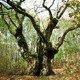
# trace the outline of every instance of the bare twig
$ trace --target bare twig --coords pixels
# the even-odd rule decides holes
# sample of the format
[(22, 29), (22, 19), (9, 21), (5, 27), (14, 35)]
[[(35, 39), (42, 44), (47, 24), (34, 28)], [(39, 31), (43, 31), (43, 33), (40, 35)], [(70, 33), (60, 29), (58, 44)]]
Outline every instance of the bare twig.
[[(57, 13), (57, 17), (55, 18), (60, 19), (69, 5), (70, 5), (68, 4), (69, 0), (67, 0), (67, 2), (66, 2), (65, 6), (62, 11), (61, 10), (63, 6), (60, 7)], [(61, 11), (61, 12), (60, 12)]]
[[(61, 18), (68, 6), (67, 3), (66, 5), (62, 11), (57, 17), (59, 20)], [(60, 11), (59, 10), (59, 12), (60, 12)]]
[(53, 1), (49, 8), (51, 8), (53, 5), (55, 1), (56, 0), (53, 0)]
[(49, 8), (45, 5), (45, 1), (47, 0), (43, 0), (43, 4), (42, 4), (45, 9), (49, 12), (49, 15), (52, 22), (53, 19), (52, 13), (50, 9), (51, 8)]
[(8, 17), (14, 26), (17, 28), (17, 26), (9, 15), (8, 16)]
[(59, 10), (58, 8), (57, 11), (58, 9), (56, 17), (57, 19), (60, 12), (63, 7), (64, 6), (60, 6)]

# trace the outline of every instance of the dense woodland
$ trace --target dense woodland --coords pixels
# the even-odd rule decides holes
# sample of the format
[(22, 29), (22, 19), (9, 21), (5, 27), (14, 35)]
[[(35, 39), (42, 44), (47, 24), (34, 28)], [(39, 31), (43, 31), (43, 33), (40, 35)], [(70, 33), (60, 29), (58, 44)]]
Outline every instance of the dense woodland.
[[(23, 80), (38, 80), (38, 79), (42, 80), (46, 79), (47, 80), (79, 80), (80, 78), (80, 53), (80, 0), (36, 0), (0, 0), (0, 74), (1, 80), (8, 80), (6, 79), (13, 80)], [(19, 75), (18, 77), (14, 77), (13, 75)], [(36, 76), (45, 76), (43, 77), (34, 77)], [(4, 75), (6, 75), (6, 77), (1, 77)], [(25, 78), (20, 76), (24, 76), (25, 74)], [(33, 76), (32, 78), (28, 76)], [(48, 76), (53, 76), (51, 77), (46, 77)]]

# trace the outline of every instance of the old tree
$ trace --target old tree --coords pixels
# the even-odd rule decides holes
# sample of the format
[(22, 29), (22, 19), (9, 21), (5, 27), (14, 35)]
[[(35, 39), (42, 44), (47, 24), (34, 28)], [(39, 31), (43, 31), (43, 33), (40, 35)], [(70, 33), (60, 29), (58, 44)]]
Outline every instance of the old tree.
[[(56, 0), (50, 0), (52, 1), (46, 0), (41, 0), (35, 1), (37, 0), (4, 0), (0, 1), (0, 15), (2, 19), (5, 23), (7, 25), (8, 29), (13, 36), (14, 36), (17, 41), (18, 45), (19, 46), (21, 55), (23, 59), (27, 61), (31, 60), (35, 57), (36, 60), (34, 69), (33, 74), (38, 76), (41, 75), (41, 70), (42, 70), (44, 66), (43, 65), (43, 61), (45, 57), (46, 59), (45, 65), (46, 64), (48, 65), (44, 68), (47, 68), (46, 75), (50, 75), (55, 74), (52, 70), (51, 64), (51, 60), (54, 59), (55, 54), (57, 54), (61, 45), (63, 44), (65, 37), (67, 34), (69, 32), (75, 29), (80, 28), (80, 22), (79, 24), (80, 18), (80, 13), (79, 15), (80, 11), (79, 11), (80, 6), (80, 2), (77, 0), (58, 0), (60, 1)], [(57, 43), (53, 46), (51, 41), (50, 40), (52, 33), (54, 29), (59, 29), (61, 26), (58, 27), (57, 25), (59, 21), (67, 9), (70, 9), (70, 13), (68, 13), (71, 18), (72, 22), (73, 22), (73, 26), (67, 28), (59, 39)], [(30, 52), (28, 44), (26, 41), (25, 37), (23, 33), (24, 32), (23, 27), (23, 22), (27, 20), (24, 19), (27, 18), (29, 23), (33, 24), (31, 26), (35, 29), (37, 36), (38, 40), (37, 38), (37, 43), (36, 50), (37, 56), (34, 56), (36, 55), (31, 53), (33, 52)], [(48, 20), (47, 22), (49, 23), (45, 23), (48, 25), (44, 25), (45, 27), (45, 29), (42, 29), (43, 25), (42, 25), (40, 20), (41, 20), (39, 15), (42, 13), (45, 15), (46, 15), (47, 11), (48, 13)], [(30, 3), (34, 2), (36, 4), (28, 6), (27, 5), (30, 4), (26, 2), (29, 1)], [(47, 1), (51, 3), (47, 4)], [(38, 4), (38, 1), (40, 2)], [(24, 6), (25, 4), (25, 7), (22, 6)], [(30, 7), (32, 8), (27, 8)], [(42, 12), (45, 12), (46, 13), (44, 13)]]

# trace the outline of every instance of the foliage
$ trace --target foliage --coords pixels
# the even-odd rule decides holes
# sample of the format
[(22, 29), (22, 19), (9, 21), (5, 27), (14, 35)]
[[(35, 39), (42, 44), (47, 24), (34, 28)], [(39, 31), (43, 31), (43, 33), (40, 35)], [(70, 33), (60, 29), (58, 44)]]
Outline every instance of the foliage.
[[(73, 20), (72, 21), (74, 22), (77, 23), (77, 21), (79, 22), (80, 21), (80, 1), (79, 0), (72, 0), (72, 1), (70, 1), (70, 7), (72, 9), (72, 12), (68, 15), (73, 18)], [(74, 20), (74, 19), (76, 19)]]
[[(77, 29), (67, 34), (65, 39), (64, 42), (64, 43), (61, 47), (58, 53), (60, 53), (56, 55), (55, 58), (55, 59), (60, 60), (61, 59), (62, 60), (66, 60), (66, 57), (67, 55), (71, 57), (72, 56), (74, 56), (72, 55), (77, 53), (77, 50), (78, 52), (80, 48), (79, 47), (80, 44), (78, 43), (80, 43), (79, 38), (80, 40), (80, 35), (77, 35), (78, 32), (79, 34), (79, 29)], [(58, 37), (62, 36), (60, 34), (61, 34), (65, 31), (63, 30), (67, 30), (65, 29), (74, 25), (75, 24), (71, 23), (73, 21), (67, 20), (61, 20), (60, 24), (57, 25), (62, 26), (60, 30), (59, 31), (61, 32), (58, 32), (59, 34), (56, 40), (56, 38), (51, 38), (53, 39), (51, 40), (55, 39), (56, 42), (58, 39)], [(56, 34), (55, 33), (55, 35), (56, 35)], [(52, 34), (52, 36), (53, 36), (53, 35)]]

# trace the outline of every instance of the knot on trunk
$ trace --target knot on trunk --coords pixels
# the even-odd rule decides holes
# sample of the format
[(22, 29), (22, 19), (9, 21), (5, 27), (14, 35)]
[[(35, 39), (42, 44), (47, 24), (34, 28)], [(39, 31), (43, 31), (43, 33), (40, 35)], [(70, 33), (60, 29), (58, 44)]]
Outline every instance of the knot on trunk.
[(55, 27), (58, 22), (57, 18), (53, 18), (52, 22), (55, 24)]
[(44, 53), (44, 55), (51, 59), (55, 57), (53, 56), (59, 51), (57, 49), (51, 48), (47, 48)]

